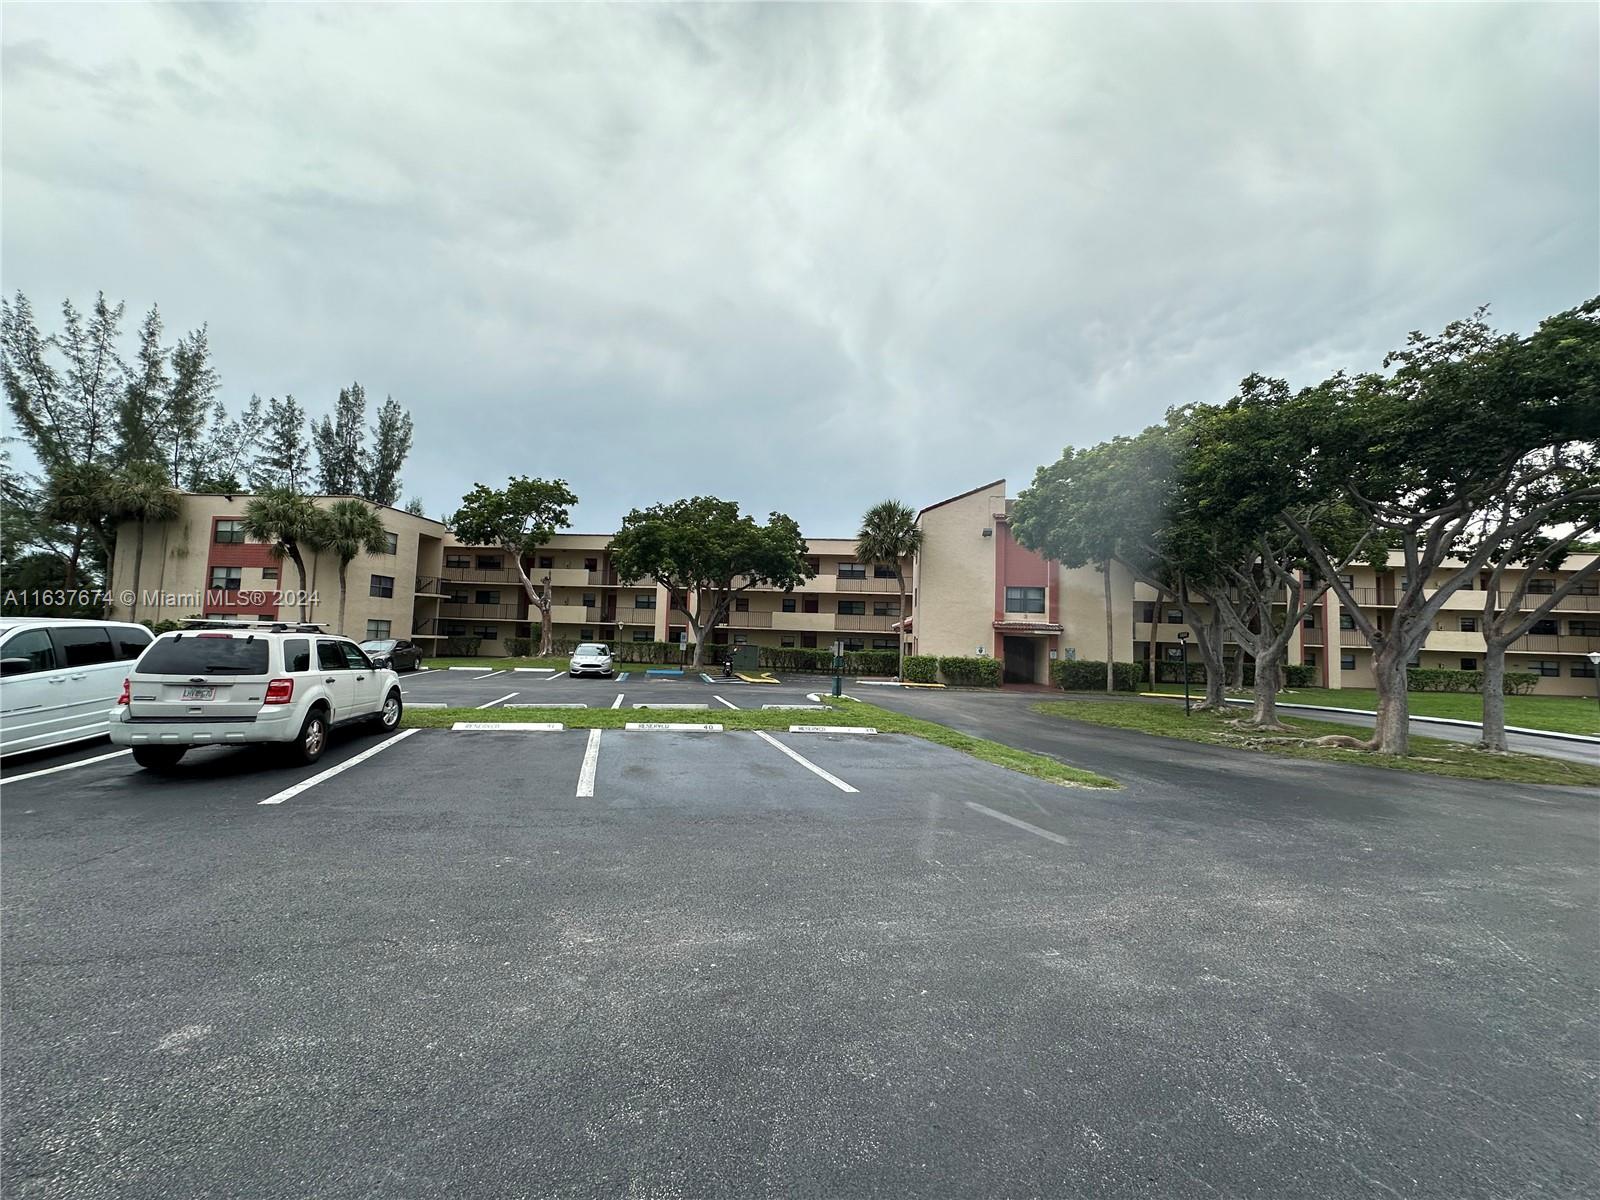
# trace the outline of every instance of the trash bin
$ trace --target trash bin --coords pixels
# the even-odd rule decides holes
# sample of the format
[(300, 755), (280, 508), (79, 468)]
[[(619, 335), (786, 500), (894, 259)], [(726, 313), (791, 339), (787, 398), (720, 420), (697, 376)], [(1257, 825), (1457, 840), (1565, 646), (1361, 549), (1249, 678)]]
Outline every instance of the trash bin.
[(749, 673), (759, 669), (759, 647), (753, 645), (731, 646), (730, 654), (735, 671)]

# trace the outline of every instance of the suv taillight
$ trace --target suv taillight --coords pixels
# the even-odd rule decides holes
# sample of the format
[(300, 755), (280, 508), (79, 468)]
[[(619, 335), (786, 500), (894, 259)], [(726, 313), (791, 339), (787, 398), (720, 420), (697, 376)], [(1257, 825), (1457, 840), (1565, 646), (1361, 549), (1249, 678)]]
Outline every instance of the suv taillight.
[(130, 692), (130, 681), (128, 677), (123, 680), (121, 692), (117, 700), (117, 705), (129, 705), (131, 701)]
[(265, 695), (264, 704), (286, 704), (291, 702), (294, 688), (293, 679), (274, 679), (269, 682)]

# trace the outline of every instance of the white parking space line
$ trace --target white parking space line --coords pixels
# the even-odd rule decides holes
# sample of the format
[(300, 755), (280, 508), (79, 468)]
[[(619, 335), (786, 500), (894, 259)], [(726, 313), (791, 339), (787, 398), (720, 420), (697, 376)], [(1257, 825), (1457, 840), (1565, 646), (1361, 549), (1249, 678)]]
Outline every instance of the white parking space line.
[(514, 692), (493, 700), (474, 707), (478, 709), (486, 709), (494, 707), (496, 705), (513, 698), (520, 693)]
[(507, 673), (504, 669), (499, 670), (493, 670), (483, 675), (477, 677), (474, 681), (478, 681)]
[(737, 705), (727, 700), (719, 695), (714, 695), (713, 698), (728, 708), (733, 709), (738, 709)]
[(543, 682), (549, 682), (564, 678), (566, 677), (566, 672), (558, 672), (546, 678)]
[(774, 737), (762, 731), (755, 731), (757, 737), (774, 746), (786, 755), (843, 792), (857, 794), (858, 790), (807, 759)]
[(261, 805), (275, 805), (280, 804), (337, 775), (367, 760), (416, 733), (418, 729), (408, 729), (318, 774), (258, 802)]
[(613, 710), (621, 708), (624, 696), (624, 693), (619, 693), (615, 698), (611, 706), (610, 706)]
[(1045, 839), (1064, 846), (1072, 846), (1070, 840), (1060, 835), (1031, 824), (972, 801), (965, 801), (967, 806), (983, 814)]
[(590, 730), (578, 781), (576, 796), (580, 798), (592, 798), (595, 793), (595, 779), (599, 754), (602, 730), (596, 727)]
[(518, 667), (513, 669), (517, 673), (535, 672), (541, 673), (554, 671), (554, 668), (536, 667)]
[(52, 767), (29, 772), (19, 775), (9, 775), (0, 777), (0, 785), (19, 782), (25, 780), (58, 773), (124, 756), (132, 753), (128, 748)]

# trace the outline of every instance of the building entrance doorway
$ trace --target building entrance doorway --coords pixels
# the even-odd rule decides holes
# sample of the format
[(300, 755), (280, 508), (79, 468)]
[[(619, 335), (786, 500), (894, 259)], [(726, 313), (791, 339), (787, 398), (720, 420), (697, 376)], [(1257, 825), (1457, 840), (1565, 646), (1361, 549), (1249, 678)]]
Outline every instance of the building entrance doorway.
[(1037, 679), (1037, 661), (1040, 639), (1006, 636), (1003, 645), (1003, 680), (1007, 683), (1035, 683)]

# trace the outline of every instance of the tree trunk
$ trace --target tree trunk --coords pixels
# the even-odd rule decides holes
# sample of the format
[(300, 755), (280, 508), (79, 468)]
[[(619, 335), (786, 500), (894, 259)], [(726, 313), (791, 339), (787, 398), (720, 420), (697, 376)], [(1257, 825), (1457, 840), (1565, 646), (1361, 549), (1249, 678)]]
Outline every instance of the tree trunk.
[(1165, 604), (1165, 593), (1157, 589), (1156, 603), (1152, 615), (1155, 619), (1151, 623), (1146, 646), (1146, 686), (1148, 690), (1155, 691), (1157, 682), (1155, 673), (1157, 661), (1157, 649), (1156, 627)]
[(1190, 622), (1196, 647), (1199, 651), (1205, 671), (1205, 698), (1197, 707), (1201, 710), (1225, 711), (1226, 707), (1226, 672), (1223, 654), (1223, 630), (1221, 612), (1213, 604), (1213, 610), (1206, 627), (1194, 622), (1192, 609), (1185, 608), (1185, 616)]
[[(132, 600), (130, 606), (130, 620), (137, 621), (141, 586), (142, 566), (145, 538), (145, 527), (141, 519), (136, 541), (134, 565), (134, 578), (132, 582)], [(108, 579), (108, 591), (111, 583)]]
[(1114, 652), (1114, 622), (1112, 606), (1112, 593), (1110, 573), (1111, 564), (1109, 560), (1102, 563), (1106, 633), (1106, 692), (1111, 693), (1115, 691)]
[(553, 604), (548, 575), (542, 582), (542, 589), (533, 600), (540, 614), (540, 634), (539, 657), (553, 657), (553, 629), (550, 615)]
[[(1228, 666), (1228, 680), (1227, 687), (1231, 690), (1242, 690), (1244, 685), (1244, 650), (1241, 646)], [(1259, 663), (1257, 669), (1259, 673)]]
[(85, 537), (84, 531), (79, 527), (76, 532), (71, 545), (71, 550), (65, 567), (63, 589), (69, 591), (74, 589), (77, 577), (80, 558)]
[(1505, 656), (1505, 643), (1487, 637), (1482, 688), (1482, 731), (1479, 747), (1497, 753), (1507, 753), (1504, 694)]
[(306, 566), (302, 555), (297, 545), (286, 544), (286, 552), (296, 567), (300, 588), (299, 618), (302, 623), (308, 620), (306, 597), (308, 589)]
[(1254, 727), (1274, 730), (1283, 728), (1276, 718), (1276, 695), (1280, 687), (1283, 673), (1283, 649), (1269, 650), (1255, 658), (1254, 702), (1249, 723)]
[(1368, 747), (1381, 754), (1404, 756), (1409, 752), (1409, 712), (1406, 671), (1408, 656), (1400, 643), (1389, 641), (1374, 654), (1374, 670), (1378, 692), (1377, 710), (1374, 736)]
[(908, 616), (907, 595), (901, 570), (897, 561), (896, 568), (896, 577), (899, 590), (899, 620), (900, 626), (897, 639), (897, 661), (896, 682), (904, 682), (903, 670)]
[(349, 636), (346, 632), (347, 573), (348, 561), (341, 557), (338, 572), (339, 594), (338, 617), (338, 632), (345, 636)]

